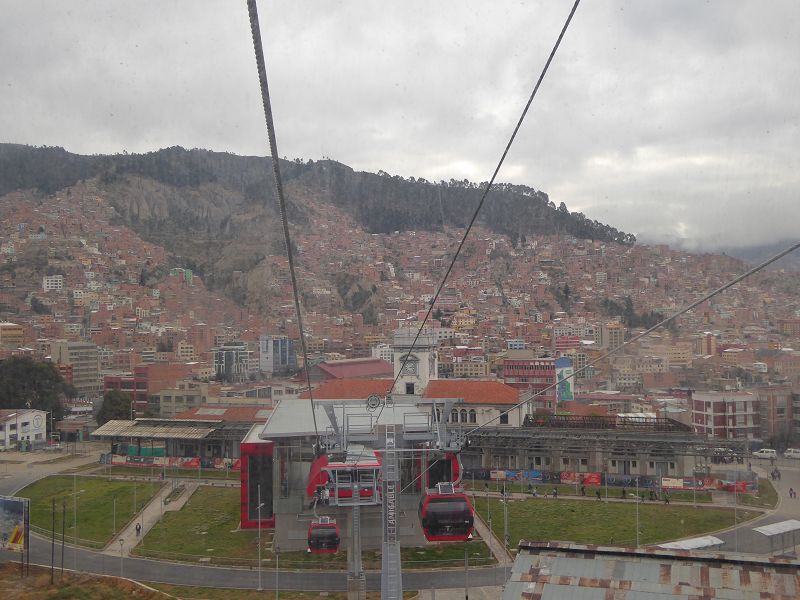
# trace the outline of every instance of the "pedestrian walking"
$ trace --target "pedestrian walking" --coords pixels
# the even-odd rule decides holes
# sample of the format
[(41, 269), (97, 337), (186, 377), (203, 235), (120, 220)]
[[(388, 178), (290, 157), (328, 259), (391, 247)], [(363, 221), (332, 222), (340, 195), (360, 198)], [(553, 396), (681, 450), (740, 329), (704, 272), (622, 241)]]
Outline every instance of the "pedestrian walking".
[(796, 494), (796, 492), (790, 486), (789, 491), (789, 496), (790, 498), (794, 498)]
[(558, 491), (556, 487), (554, 487), (552, 493), (554, 499), (557, 499), (558, 495)]
[(670, 497), (668, 492), (664, 492), (664, 503), (666, 504), (670, 504)]
[(599, 489), (597, 489), (596, 492), (596, 497), (599, 502), (601, 499), (601, 493)]
[(135, 526), (136, 536), (139, 537), (141, 533), (141, 523), (137, 522)]
[(624, 487), (623, 486), (621, 494), (621, 498), (624, 499), (626, 498), (626, 488)]
[(580, 489), (581, 493), (581, 496), (586, 496), (586, 489), (584, 485), (582, 485)]

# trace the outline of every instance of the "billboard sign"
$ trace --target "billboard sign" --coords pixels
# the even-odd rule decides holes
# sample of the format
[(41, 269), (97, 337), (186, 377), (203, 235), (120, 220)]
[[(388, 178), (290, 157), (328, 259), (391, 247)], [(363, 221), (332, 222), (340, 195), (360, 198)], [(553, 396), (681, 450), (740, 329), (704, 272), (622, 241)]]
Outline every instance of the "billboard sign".
[(25, 516), (27, 499), (7, 496), (0, 496), (0, 548), (20, 552), (24, 549), (25, 537)]
[(555, 360), (555, 365), (557, 381), (557, 398), (558, 402), (569, 401), (574, 400), (573, 387), (573, 377), (574, 371), (571, 359), (565, 357), (561, 357)]

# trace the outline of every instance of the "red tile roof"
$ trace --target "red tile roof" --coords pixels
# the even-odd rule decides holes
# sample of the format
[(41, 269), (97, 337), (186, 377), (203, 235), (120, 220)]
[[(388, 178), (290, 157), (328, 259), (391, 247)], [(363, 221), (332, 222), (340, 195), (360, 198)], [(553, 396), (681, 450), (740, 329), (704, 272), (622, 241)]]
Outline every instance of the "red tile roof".
[[(365, 399), (372, 394), (385, 395), (391, 388), (393, 383), (393, 379), (334, 379), (325, 382), (313, 391), (313, 399)], [(307, 391), (300, 395), (300, 399), (308, 399), (309, 396)]]
[(318, 368), (336, 379), (372, 377), (384, 377), (393, 375), (393, 365), (384, 360), (376, 358), (364, 358), (362, 359), (350, 359), (338, 361), (324, 362), (317, 364)]
[(444, 379), (446, 380), (434, 380), (430, 381), (423, 395), (424, 398), (462, 398), (466, 404), (494, 404), (513, 405), (519, 403), (519, 393), (517, 389), (497, 381)]
[(173, 419), (188, 420), (205, 420), (229, 422), (247, 423), (266, 422), (271, 409), (263, 406), (241, 406), (219, 405), (204, 405), (202, 406), (193, 408), (176, 415)]

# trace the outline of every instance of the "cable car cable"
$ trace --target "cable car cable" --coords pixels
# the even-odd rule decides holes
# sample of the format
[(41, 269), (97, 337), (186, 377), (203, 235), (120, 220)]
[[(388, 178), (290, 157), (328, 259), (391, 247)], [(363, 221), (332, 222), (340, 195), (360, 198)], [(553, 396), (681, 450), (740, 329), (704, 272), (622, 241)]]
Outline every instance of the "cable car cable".
[(535, 85), (491, 177), (484, 190), (452, 259), (434, 296), (412, 343), (411, 348), (406, 354), (395, 378), (387, 394), (394, 388), (404, 368), (410, 354), (413, 350), (425, 325), (429, 319), (438, 298), (442, 291), (482, 207), (490, 191), (534, 99), (576, 11), (581, 1), (576, 0), (550, 53)]
[(303, 357), (304, 365), (314, 427), (317, 438), (317, 449), (320, 440), (311, 385), (307, 348), (305, 340), (301, 308), (287, 215), (286, 204), (280, 170), (276, 138), (268, 85), (263, 46), (259, 25), (256, 0), (247, 0), (249, 17), (265, 118), (279, 208), (285, 243), (294, 301), (299, 330), (299, 335)]
[[(650, 334), (659, 328), (752, 275), (758, 272), (774, 262), (800, 248), (800, 241), (789, 247), (748, 271), (716, 289), (702, 298), (696, 301), (629, 340), (600, 356), (572, 374), (565, 377), (561, 382), (572, 379), (595, 364), (614, 354), (626, 346)], [(507, 414), (540, 395), (558, 386), (560, 382), (556, 382), (536, 392), (532, 397), (520, 402), (481, 425), (472, 429), (463, 435), (466, 441), (470, 435), (499, 419), (502, 415)], [(438, 458), (426, 468), (402, 489), (401, 494), (426, 474), (439, 460)]]

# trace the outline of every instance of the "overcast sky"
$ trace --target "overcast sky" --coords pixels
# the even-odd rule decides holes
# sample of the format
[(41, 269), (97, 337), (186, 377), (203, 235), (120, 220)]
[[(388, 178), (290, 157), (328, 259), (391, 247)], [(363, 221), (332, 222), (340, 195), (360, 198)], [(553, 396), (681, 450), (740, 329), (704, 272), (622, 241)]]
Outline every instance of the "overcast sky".
[[(548, 193), (553, 201), (649, 240), (681, 240), (689, 248), (746, 246), (799, 237), (800, 207), (800, 4), (795, 1), (583, 0), (498, 180), (526, 184)], [(488, 180), (573, 2), (569, 1), (355, 1), (261, 0), (259, 6), (280, 155), (292, 158), (332, 158), (358, 169), (426, 178)], [(141, 152), (177, 145), (254, 155), (268, 154), (245, 0), (36, 1), (0, 0), (0, 141), (60, 146), (77, 153)]]

